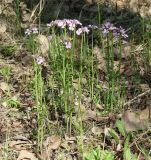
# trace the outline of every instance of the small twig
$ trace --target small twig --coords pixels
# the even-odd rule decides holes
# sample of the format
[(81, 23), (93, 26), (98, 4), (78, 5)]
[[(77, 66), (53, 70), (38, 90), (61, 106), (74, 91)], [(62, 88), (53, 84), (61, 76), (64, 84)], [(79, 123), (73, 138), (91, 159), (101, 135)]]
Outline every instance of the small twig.
[(136, 100), (139, 98), (140, 98), (145, 95), (151, 92), (151, 89), (148, 89), (148, 90), (140, 94), (132, 99), (125, 103), (124, 102), (124, 107), (131, 104)]
[(133, 145), (134, 144), (145, 135), (151, 130), (149, 128), (148, 130), (141, 134), (138, 138), (134, 139), (134, 140), (130, 145), (130, 149)]
[(139, 152), (143, 154), (144, 154), (142, 151), (138, 146), (136, 142), (135, 141), (135, 145)]

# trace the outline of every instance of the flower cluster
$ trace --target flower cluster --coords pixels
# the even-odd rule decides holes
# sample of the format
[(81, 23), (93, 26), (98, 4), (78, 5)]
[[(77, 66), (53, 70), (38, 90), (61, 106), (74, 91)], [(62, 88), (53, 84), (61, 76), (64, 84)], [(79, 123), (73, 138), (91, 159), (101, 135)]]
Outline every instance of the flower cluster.
[(120, 26), (119, 28), (114, 26), (112, 23), (108, 22), (107, 22), (103, 24), (101, 29), (103, 34), (105, 37), (111, 32), (113, 33), (114, 38), (117, 38), (121, 36), (121, 37), (125, 39), (126, 38), (129, 36), (127, 35), (125, 30)]
[(81, 26), (82, 25), (81, 22), (75, 19), (65, 19), (61, 20), (57, 20), (50, 22), (52, 23), (47, 24), (48, 27), (58, 26), (56, 27), (63, 28), (68, 27), (69, 30), (74, 31), (76, 27), (76, 26), (80, 25)]
[(81, 26), (81, 28), (79, 28), (76, 30), (76, 34), (79, 35), (83, 34), (81, 33), (87, 33), (88, 35), (89, 31), (89, 27), (91, 29), (96, 29), (97, 27), (98, 26), (90, 25), (87, 27), (82, 27), (82, 23), (79, 21), (75, 19), (64, 19), (62, 20), (57, 20), (50, 22), (52, 23), (47, 24), (48, 27), (51, 27), (56, 26), (63, 29), (63, 28), (67, 27), (70, 31), (74, 31), (75, 30), (77, 26)]
[[(107, 38), (107, 36), (111, 31), (113, 34), (114, 38), (116, 38), (116, 39), (120, 37), (120, 36), (125, 39), (126, 38), (129, 36), (127, 35), (125, 30), (120, 26), (119, 28), (114, 26), (112, 23), (108, 22), (104, 23), (101, 28), (97, 27), (99, 26), (94, 25), (90, 25), (83, 27), (81, 22), (75, 19), (64, 19), (62, 20), (57, 20), (50, 22), (52, 23), (47, 24), (48, 27), (52, 27), (57, 26), (57, 27), (62, 29), (66, 28), (70, 30), (71, 31), (75, 31), (77, 35), (82, 35), (80, 34), (85, 33), (87, 34), (91, 31), (89, 30), (100, 29), (101, 29), (101, 31), (105, 38), (106, 36)], [(69, 46), (67, 47), (70, 48), (68, 47), (72, 45), (68, 45), (70, 44), (66, 42), (65, 46)], [(79, 26), (80, 26), (80, 28), (76, 28)]]
[(37, 64), (41, 65), (41, 63), (42, 65), (45, 61), (44, 57), (40, 56), (35, 58), (37, 59), (36, 60)]
[(117, 28), (113, 26), (115, 25), (111, 24), (113, 23), (107, 22), (103, 24), (101, 30), (102, 28), (102, 32), (104, 36), (107, 36), (109, 32), (113, 31), (113, 33), (116, 29)]
[(88, 35), (89, 31), (88, 27), (82, 27), (80, 28), (76, 31), (77, 36), (78, 35), (81, 35), (83, 33), (87, 33)]
[(98, 29), (98, 26), (94, 25), (88, 25), (87, 27), (90, 29)]
[(117, 28), (116, 32), (117, 36), (122, 36), (124, 38), (128, 38), (128, 34), (127, 36), (125, 29), (120, 26), (121, 27)]
[(69, 40), (63, 40), (60, 42), (62, 42), (66, 49), (71, 49), (72, 45), (71, 41)]
[(37, 34), (38, 32), (38, 28), (34, 27), (35, 28), (27, 29), (26, 28), (25, 35), (29, 36), (31, 34)]

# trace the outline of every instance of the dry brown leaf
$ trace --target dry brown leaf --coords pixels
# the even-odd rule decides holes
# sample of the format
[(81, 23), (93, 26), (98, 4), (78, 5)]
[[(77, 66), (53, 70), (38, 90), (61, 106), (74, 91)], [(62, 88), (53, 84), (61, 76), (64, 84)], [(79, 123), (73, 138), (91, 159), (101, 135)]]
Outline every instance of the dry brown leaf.
[(5, 0), (5, 3), (9, 4), (8, 3), (12, 4), (13, 2), (13, 0)]
[(10, 90), (10, 86), (5, 82), (1, 82), (0, 85), (0, 89), (4, 92), (9, 91)]
[(142, 119), (140, 119), (140, 115), (138, 113), (134, 113), (134, 112), (127, 110), (129, 111), (125, 111), (122, 116), (122, 119), (124, 123), (125, 129), (127, 132), (142, 130), (147, 128), (149, 124), (145, 121)]
[(48, 137), (44, 143), (45, 148), (49, 148), (50, 150), (54, 150), (58, 149), (61, 143), (61, 138), (59, 136), (53, 135), (50, 137)]
[[(117, 71), (115, 72), (119, 71), (119, 61), (114, 61), (114, 71)], [(124, 64), (121, 64), (120, 67), (120, 74), (122, 74), (124, 72), (125, 68)]]
[(9, 147), (18, 151), (24, 150), (28, 149), (26, 148), (32, 145), (31, 141), (30, 141), (25, 137), (21, 135), (16, 135), (18, 136), (13, 137), (13, 141), (10, 141), (9, 143)]
[(30, 18), (30, 15), (31, 14), (27, 13), (23, 15), (22, 18), (23, 22), (27, 22)]
[(130, 6), (130, 10), (131, 8), (134, 13), (138, 12), (139, 8), (138, 10), (138, 0), (131, 0), (129, 4)]
[(85, 115), (84, 120), (96, 120), (94, 121), (100, 122), (108, 119), (110, 117), (104, 117), (100, 115), (97, 114), (96, 111), (90, 110), (91, 109), (87, 110)]
[(31, 65), (33, 61), (33, 57), (29, 54), (22, 54), (24, 55), (19, 55), (21, 56), (17, 58), (20, 59), (21, 63), (26, 66), (27, 65)]
[[(85, 113), (86, 111), (86, 109), (84, 105), (76, 105), (74, 107), (76, 113), (80, 113), (79, 112), (81, 113)], [(78, 104), (78, 102), (76, 103)]]
[(95, 107), (100, 110), (103, 110), (105, 108), (100, 104), (96, 104)]
[(131, 52), (131, 46), (128, 44), (123, 47), (123, 51), (122, 58), (126, 58), (130, 56)]
[(9, 143), (9, 147), (17, 151), (25, 150), (30, 146), (32, 145), (27, 141), (23, 141), (19, 140), (17, 141), (10, 141)]
[(66, 134), (65, 136), (65, 140), (70, 143), (72, 143), (76, 141), (76, 138), (74, 137), (68, 137)]
[(44, 149), (45, 149), (40, 156), (41, 158), (42, 159), (49, 160), (49, 158), (51, 155), (53, 150), (55, 150), (59, 148), (61, 144), (61, 138), (59, 136), (53, 135), (51, 137), (47, 137), (47, 138), (44, 143)]
[(114, 56), (115, 60), (120, 60), (120, 55), (122, 59), (127, 59), (130, 55), (131, 51), (131, 47), (130, 44), (125, 44), (123, 47), (121, 52), (123, 53), (120, 53), (120, 49), (118, 48), (114, 48)]
[(102, 53), (101, 52), (100, 48), (97, 46), (96, 45), (93, 49), (93, 51), (92, 51), (98, 62), (98, 64), (97, 68), (101, 70), (101, 71), (105, 71), (105, 65), (106, 67), (105, 62), (105, 60)]
[(86, 119), (95, 119), (97, 115), (96, 112), (89, 109), (88, 111), (87, 109), (86, 115)]
[(39, 159), (35, 157), (35, 154), (26, 150), (21, 150), (19, 154), (19, 158), (18, 156), (17, 160), (26, 160), (24, 159), (33, 160), (37, 160)]
[(94, 2), (94, 0), (85, 0), (87, 4), (92, 5)]
[(138, 117), (136, 117), (136, 114), (130, 111), (128, 111), (124, 112), (124, 114), (122, 115), (122, 119), (124, 122), (125, 130), (128, 132), (133, 131), (137, 131), (138, 129), (138, 125), (140, 122)]
[(140, 120), (143, 121), (148, 121), (150, 117), (148, 116), (150, 116), (150, 112), (149, 108), (147, 108), (145, 109), (140, 111), (139, 116), (140, 114)]
[(39, 45), (38, 52), (40, 52), (40, 54), (45, 55), (46, 55), (47, 51), (48, 53), (49, 47), (49, 42), (47, 37), (43, 35), (39, 35), (36, 37), (36, 41)]
[(5, 23), (0, 23), (0, 34), (3, 33), (7, 32), (6, 31), (6, 27)]
[(141, 84), (139, 85), (140, 87), (142, 92), (144, 92), (150, 89), (149, 85), (147, 84)]
[(92, 129), (92, 133), (95, 135), (99, 135), (105, 131), (100, 127), (93, 127)]
[(9, 144), (10, 148), (15, 148), (16, 144), (17, 145), (27, 144), (29, 142), (25, 141), (18, 140), (16, 141), (10, 141)]
[(82, 78), (81, 80), (82, 84), (86, 85), (85, 84), (87, 83), (87, 79), (86, 78)]
[(25, 141), (29, 141), (28, 138), (22, 135), (17, 135), (13, 137), (13, 140), (20, 140)]
[(116, 4), (119, 9), (123, 9), (125, 6), (125, 0), (116, 0)]

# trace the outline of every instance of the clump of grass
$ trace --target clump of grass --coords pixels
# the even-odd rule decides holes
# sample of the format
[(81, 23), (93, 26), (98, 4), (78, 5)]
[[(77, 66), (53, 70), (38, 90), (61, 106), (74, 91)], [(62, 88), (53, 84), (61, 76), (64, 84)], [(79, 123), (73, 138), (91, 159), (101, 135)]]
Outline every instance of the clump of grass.
[(4, 57), (13, 56), (17, 50), (17, 46), (15, 45), (3, 45), (1, 46), (0, 47), (0, 51), (1, 53)]
[(84, 160), (93, 160), (91, 159), (96, 160), (101, 160), (99, 159), (106, 160), (114, 160), (114, 156), (113, 153), (106, 150), (102, 150), (99, 146), (97, 147), (90, 152), (84, 155)]
[(10, 78), (11, 71), (11, 67), (9, 66), (4, 66), (4, 67), (0, 69), (0, 73), (4, 78), (6, 82), (8, 82)]

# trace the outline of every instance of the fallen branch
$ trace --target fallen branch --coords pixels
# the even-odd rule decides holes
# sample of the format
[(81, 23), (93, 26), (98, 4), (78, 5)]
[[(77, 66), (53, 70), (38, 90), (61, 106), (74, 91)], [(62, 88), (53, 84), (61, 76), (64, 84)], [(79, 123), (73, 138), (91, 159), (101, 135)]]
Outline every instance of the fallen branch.
[(132, 99), (125, 103), (124, 102), (124, 107), (128, 105), (128, 106), (133, 103), (134, 103), (134, 101), (142, 97), (147, 94), (151, 93), (151, 89), (148, 89), (148, 90), (140, 94)]

